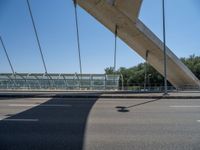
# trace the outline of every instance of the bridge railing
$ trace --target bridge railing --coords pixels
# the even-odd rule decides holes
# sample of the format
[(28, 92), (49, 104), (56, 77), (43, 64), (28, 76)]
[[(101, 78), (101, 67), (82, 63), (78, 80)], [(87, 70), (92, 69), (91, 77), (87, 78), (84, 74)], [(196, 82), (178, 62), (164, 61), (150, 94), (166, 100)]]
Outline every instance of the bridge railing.
[(119, 88), (119, 75), (94, 74), (81, 74), (83, 75), (77, 74), (46, 74), (34, 73), (30, 74), (26, 73), (17, 73), (13, 75), (14, 74), (6, 73), (1, 73), (0, 76), (0, 89), (3, 90), (118, 90)]
[[(124, 86), (123, 89), (123, 91), (127, 91), (138, 92), (163, 92), (164, 90), (164, 86), (162, 85), (152, 85), (146, 86), (146, 87), (145, 89), (143, 84), (136, 84), (134, 85), (128, 86)], [(168, 86), (167, 88), (169, 92), (172, 91), (177, 91), (177, 90), (176, 88), (172, 86)]]

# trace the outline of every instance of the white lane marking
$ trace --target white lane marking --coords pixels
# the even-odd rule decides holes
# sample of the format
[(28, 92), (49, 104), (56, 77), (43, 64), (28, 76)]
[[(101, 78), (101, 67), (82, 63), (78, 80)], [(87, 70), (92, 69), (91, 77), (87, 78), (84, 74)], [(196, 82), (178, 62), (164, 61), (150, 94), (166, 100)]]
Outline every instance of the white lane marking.
[(6, 119), (6, 117), (0, 117), (0, 121), (4, 119)]
[(52, 104), (10, 104), (7, 106), (16, 107), (33, 107), (37, 106), (42, 107), (70, 107), (73, 105), (66, 105)]
[(168, 106), (170, 107), (175, 108), (200, 108), (200, 105), (176, 105), (172, 106)]
[(2, 119), (4, 118), (0, 119), (2, 121), (18, 121), (21, 122), (19, 121), (24, 122), (36, 122), (40, 120), (38, 119)]

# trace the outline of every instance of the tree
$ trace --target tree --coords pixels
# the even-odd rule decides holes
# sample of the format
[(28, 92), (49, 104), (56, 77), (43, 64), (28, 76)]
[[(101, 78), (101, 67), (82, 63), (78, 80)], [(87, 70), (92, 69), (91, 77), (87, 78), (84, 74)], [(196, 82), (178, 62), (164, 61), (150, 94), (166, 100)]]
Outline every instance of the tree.
[(181, 60), (194, 74), (199, 80), (200, 78), (200, 56), (195, 56), (194, 54), (190, 56), (188, 57), (190, 58), (181, 58)]
[[(109, 67), (105, 69), (105, 73), (108, 74), (115, 74), (113, 73), (121, 74), (123, 76), (123, 82), (125, 87), (128, 86), (136, 86), (134, 85), (144, 86), (145, 79), (144, 74), (145, 76), (145, 63), (141, 63), (136, 66), (130, 68), (120, 67), (115, 73), (113, 67)], [(147, 65), (147, 68), (148, 82), (147, 85), (149, 85), (148, 83), (156, 83), (158, 85), (163, 85), (163, 78), (154, 68), (149, 65)], [(122, 82), (121, 80), (122, 80), (120, 77), (120, 87)]]
[[(112, 74), (116, 73), (118, 74), (122, 74), (124, 82), (124, 86), (132, 86), (140, 84), (140, 86), (143, 86), (145, 81), (145, 63), (141, 63), (136, 66), (128, 68), (122, 67), (121, 67), (116, 71), (115, 72), (113, 67), (106, 68), (105, 71), (106, 74)], [(151, 85), (156, 86), (163, 86), (164, 80), (163, 76), (151, 66), (152, 65), (147, 64), (147, 86)], [(189, 58), (182, 58), (180, 59), (194, 74), (199, 80), (200, 78), (200, 56), (191, 55)], [(120, 87), (122, 82), (121, 80), (123, 80), (120, 77)], [(171, 85), (168, 81), (168, 85), (170, 86)]]
[(114, 68), (115, 67), (109, 67), (105, 69), (105, 73), (108, 74), (114, 74), (115, 73)]

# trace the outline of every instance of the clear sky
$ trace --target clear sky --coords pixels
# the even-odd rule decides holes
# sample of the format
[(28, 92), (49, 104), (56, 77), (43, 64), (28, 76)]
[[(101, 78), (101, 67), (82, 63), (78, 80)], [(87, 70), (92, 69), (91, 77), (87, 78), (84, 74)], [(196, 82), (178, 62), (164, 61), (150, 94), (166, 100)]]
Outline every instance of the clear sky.
[[(31, 5), (38, 32), (47, 66), (48, 72), (69, 73), (79, 72), (78, 55), (77, 48), (73, 5), (71, 0), (30, 0)], [(25, 0), (0, 0), (0, 33), (3, 38), (6, 47), (16, 72), (44, 72), (44, 70), (34, 34), (33, 29)], [(200, 0), (166, 0), (166, 16), (167, 46), (179, 57), (187, 57), (192, 54), (200, 55)], [(80, 39), (83, 68), (83, 73), (104, 73), (104, 69), (109, 66), (113, 66), (114, 36), (111, 32), (98, 22), (86, 12), (82, 9), (78, 8), (80, 31)], [(158, 37), (162, 38), (162, 29), (161, 0), (144, 0), (141, 8), (140, 18)], [(130, 67), (138, 64), (144, 61), (141, 57), (120, 40), (118, 40), (117, 61), (117, 67), (123, 66), (126, 67)], [(0, 72), (11, 72), (3, 50), (0, 44)]]

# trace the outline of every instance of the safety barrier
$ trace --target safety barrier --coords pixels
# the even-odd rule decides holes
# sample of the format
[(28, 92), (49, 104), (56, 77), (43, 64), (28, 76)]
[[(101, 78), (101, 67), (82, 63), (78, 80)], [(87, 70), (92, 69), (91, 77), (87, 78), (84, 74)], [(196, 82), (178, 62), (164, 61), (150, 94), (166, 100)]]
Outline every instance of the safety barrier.
[(4, 74), (0, 74), (0, 89), (3, 90), (55, 90), (118, 90), (119, 86), (119, 75), (115, 75), (95, 74), (51, 74), (31, 73), (32, 74), (24, 73), (17, 73), (13, 74), (9, 73), (2, 73)]

